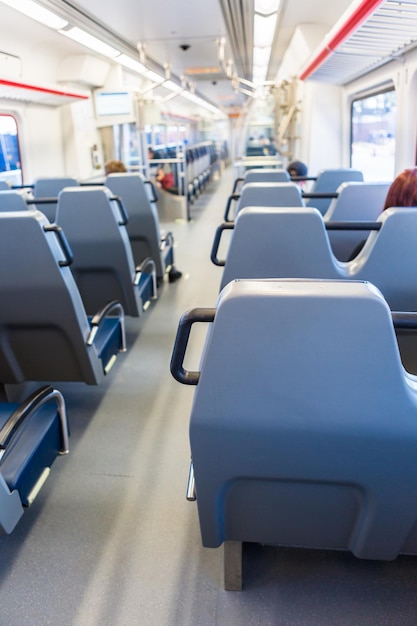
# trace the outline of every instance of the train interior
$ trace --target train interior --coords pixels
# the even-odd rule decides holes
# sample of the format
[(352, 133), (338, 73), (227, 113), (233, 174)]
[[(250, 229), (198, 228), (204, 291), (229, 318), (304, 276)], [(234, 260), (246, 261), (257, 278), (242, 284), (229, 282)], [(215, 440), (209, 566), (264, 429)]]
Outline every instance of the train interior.
[[(416, 165), (417, 0), (335, 0), (316, 4), (308, 0), (222, 0), (202, 3), (162, 0), (155, 8), (142, 0), (103, 4), (95, 0), (0, 0), (2, 31), (0, 62), (0, 523), (2, 625), (139, 625), (416, 626), (417, 528), (414, 485), (417, 394), (415, 347), (417, 300), (413, 283), (417, 211), (392, 208), (380, 216), (387, 191), (398, 172)], [(297, 177), (286, 170), (293, 160), (306, 164), (309, 171)], [(351, 261), (350, 252), (366, 239), (362, 252)]]

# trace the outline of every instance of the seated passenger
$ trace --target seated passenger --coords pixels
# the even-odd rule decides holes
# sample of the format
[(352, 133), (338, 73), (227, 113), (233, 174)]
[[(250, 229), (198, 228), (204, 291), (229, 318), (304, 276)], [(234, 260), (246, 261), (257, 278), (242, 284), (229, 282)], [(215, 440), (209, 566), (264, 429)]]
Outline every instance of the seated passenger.
[(287, 168), (288, 174), (289, 172), (290, 177), (300, 177), (307, 176), (308, 170), (307, 166), (302, 162), (297, 160), (294, 160), (288, 164)]
[(166, 191), (177, 194), (179, 190), (175, 186), (175, 182), (173, 173), (169, 169), (167, 166), (160, 166), (157, 171), (156, 179), (158, 186), (159, 186)]
[[(406, 169), (397, 176), (389, 188), (382, 211), (392, 207), (417, 207), (417, 167)], [(362, 240), (353, 251), (348, 260), (349, 261), (353, 260), (359, 253), (362, 249), (366, 241), (367, 240)]]
[(107, 161), (104, 166), (105, 174), (107, 175), (113, 173), (122, 173), (127, 172), (127, 169), (123, 162), (119, 160), (110, 160), (112, 161)]

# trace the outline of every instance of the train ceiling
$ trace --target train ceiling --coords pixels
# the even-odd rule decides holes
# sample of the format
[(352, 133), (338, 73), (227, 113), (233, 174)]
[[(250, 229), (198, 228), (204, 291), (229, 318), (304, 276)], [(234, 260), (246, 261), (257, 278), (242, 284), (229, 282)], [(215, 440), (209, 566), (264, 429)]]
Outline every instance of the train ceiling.
[[(36, 0), (42, 5), (65, 17), (72, 24), (84, 28), (104, 41), (139, 59), (138, 44), (150, 69), (163, 70), (167, 65), (178, 83), (182, 75), (195, 87), (196, 93), (226, 111), (242, 106), (246, 98), (226, 76), (219, 62), (219, 41), (225, 40), (224, 59), (231, 59), (233, 71), (246, 80), (251, 78), (252, 62), (254, 0), (215, 0), (200, 2), (193, 0), (161, 0), (153, 8), (147, 0), (118, 0), (115, 4), (98, 0), (80, 0), (76, 3), (65, 0)], [(268, 80), (277, 80), (283, 58), (298, 25), (316, 25), (325, 35), (299, 69), (299, 76), (341, 84), (345, 84), (379, 65), (399, 56), (417, 43), (417, 0), (331, 0), (315, 3), (310, 0), (282, 0), (267, 75)], [(0, 9), (5, 53), (14, 52), (8, 42), (16, 42), (15, 51), (23, 47), (50, 50), (51, 62), (58, 56), (86, 53), (86, 49), (58, 33), (18, 14), (0, 1)], [(28, 78), (23, 75), (22, 86), (0, 82), (0, 97), (23, 99), (52, 104), (84, 96), (76, 90), (54, 89), (53, 85), (36, 85), (31, 97)], [(0, 62), (0, 79), (11, 78), (3, 75)]]

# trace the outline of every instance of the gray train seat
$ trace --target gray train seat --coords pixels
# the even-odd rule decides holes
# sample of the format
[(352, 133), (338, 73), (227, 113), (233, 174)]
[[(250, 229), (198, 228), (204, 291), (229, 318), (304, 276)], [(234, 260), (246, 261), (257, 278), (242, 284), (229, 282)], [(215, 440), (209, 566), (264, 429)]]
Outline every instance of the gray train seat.
[[(292, 280), (233, 281), (221, 292), (216, 310), (195, 309), (186, 313), (180, 321), (171, 367), (175, 379), (196, 385), (189, 428), (198, 513), (203, 546), (214, 548), (225, 543), (225, 588), (238, 590), (242, 584), (241, 555), (242, 541), (271, 545), (346, 550), (363, 559), (392, 560), (399, 554), (417, 554), (417, 390), (415, 379), (404, 370), (399, 355), (390, 310), (380, 292), (367, 282)], [(194, 322), (214, 320), (209, 329), (198, 373), (177, 366), (182, 363), (189, 331)]]
[[(250, 278), (319, 278), (369, 281), (380, 289), (392, 311), (417, 312), (417, 289), (415, 277), (417, 273), (417, 208), (394, 208), (385, 210), (377, 219), (380, 230), (372, 231), (359, 255), (349, 263), (339, 262), (332, 253), (325, 223), (317, 209), (306, 208), (246, 208), (238, 214), (226, 259), (221, 284), (221, 289), (232, 280)], [(417, 374), (417, 338), (415, 330), (401, 329), (397, 334), (404, 366), (410, 372)]]
[(43, 485), (57, 456), (68, 453), (68, 427), (64, 399), (59, 391), (49, 386), (39, 389), (22, 403), (0, 402), (0, 533), (7, 534), (11, 533), (27, 508), (32, 504)]
[[(60, 191), (66, 187), (75, 186), (79, 186), (77, 180), (71, 177), (52, 177), (39, 178), (34, 181), (33, 194), (35, 199), (46, 198), (50, 199), (57, 198)], [(48, 219), (51, 223), (55, 222), (57, 203), (37, 203), (36, 208), (45, 214)]]
[(247, 170), (244, 176), (236, 179), (234, 185), (232, 193), (236, 193), (239, 187), (241, 189), (245, 184), (255, 182), (290, 182), (290, 176), (286, 169), (272, 168), (263, 168), (261, 169), (253, 169)]
[(5, 385), (15, 385), (31, 381), (82, 381), (88, 384), (98, 384), (109, 370), (118, 352), (125, 349), (123, 311), (119, 303), (110, 303), (89, 320), (70, 269), (71, 253), (61, 230), (56, 225), (51, 225), (43, 214), (35, 209), (8, 213), (0, 211), (0, 290), (2, 294), (0, 312), (0, 381)]
[[(323, 217), (325, 222), (366, 221), (375, 221), (382, 211), (390, 183), (343, 182), (337, 189), (338, 197), (332, 200), (328, 209)], [(371, 231), (329, 231), (330, 243), (335, 257), (342, 261), (348, 261), (352, 253), (361, 242), (368, 237)]]
[(151, 257), (155, 263), (157, 278), (160, 282), (166, 273), (170, 273), (174, 263), (173, 237), (171, 232), (161, 234), (155, 194), (151, 183), (145, 180), (138, 174), (115, 173), (107, 176), (105, 184), (114, 194), (121, 197), (129, 218), (127, 225), (127, 230), (131, 244), (135, 264), (140, 264), (146, 257)]
[(0, 211), (5, 212), (25, 210), (28, 210), (28, 205), (26, 201), (29, 198), (28, 193), (26, 189), (18, 190), (12, 190), (0, 190)]
[(113, 196), (107, 187), (84, 186), (66, 188), (59, 193), (56, 222), (64, 231), (73, 252), (73, 262), (71, 267), (86, 310), (89, 315), (109, 301), (116, 300), (120, 302), (126, 315), (137, 317), (148, 307), (152, 299), (156, 299), (156, 284), (155, 265), (150, 258), (143, 260), (141, 266), (135, 267), (131, 247), (126, 228), (127, 217), (120, 199)]
[[(336, 192), (338, 188), (343, 182), (354, 181), (363, 182), (363, 174), (358, 170), (350, 168), (341, 168), (337, 169), (327, 169), (320, 171), (311, 189), (311, 193), (319, 194), (322, 193), (331, 193)], [(313, 198), (306, 200), (306, 206), (317, 208), (323, 215), (328, 209), (331, 202), (331, 198)]]
[(6, 181), (2, 180), (0, 180), (0, 191), (5, 191), (10, 190), (10, 187)]
[[(292, 182), (275, 183), (273, 182), (254, 182), (245, 184), (242, 190), (241, 194), (232, 194), (229, 198), (226, 206), (225, 215), (225, 221), (232, 221), (242, 209), (249, 206), (279, 207), (304, 206), (300, 187), (296, 184)], [(233, 200), (235, 201), (234, 210), (234, 216), (230, 215)]]

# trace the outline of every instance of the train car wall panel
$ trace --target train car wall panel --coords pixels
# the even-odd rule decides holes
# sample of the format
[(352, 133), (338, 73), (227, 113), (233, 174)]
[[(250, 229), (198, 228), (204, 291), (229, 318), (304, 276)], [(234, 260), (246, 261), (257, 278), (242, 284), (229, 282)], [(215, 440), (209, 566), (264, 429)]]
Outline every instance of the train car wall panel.
[(71, 176), (79, 180), (84, 180), (104, 173), (103, 168), (104, 161), (103, 157), (101, 141), (94, 114), (93, 100), (91, 98), (84, 101), (71, 104), (62, 107), (63, 145), (66, 175)]
[(322, 169), (342, 167), (348, 165), (344, 162), (341, 148), (342, 128), (342, 98), (343, 90), (339, 87), (311, 81), (305, 85), (305, 93), (303, 105), (303, 115), (301, 153), (300, 157), (308, 164), (309, 174), (314, 176)]

